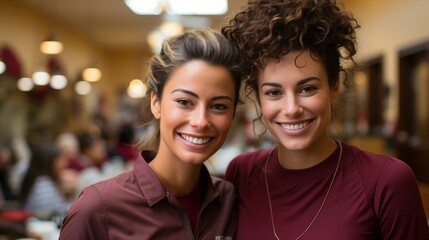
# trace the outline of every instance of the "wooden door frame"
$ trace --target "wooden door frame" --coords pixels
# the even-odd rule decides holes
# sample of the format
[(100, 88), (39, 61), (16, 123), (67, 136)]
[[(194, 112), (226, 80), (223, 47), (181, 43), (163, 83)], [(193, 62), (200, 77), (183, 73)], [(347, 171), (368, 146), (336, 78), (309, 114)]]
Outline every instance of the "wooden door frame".
[(398, 98), (399, 103), (398, 128), (396, 142), (396, 150), (398, 157), (409, 165), (414, 171), (418, 180), (429, 184), (429, 161), (425, 160), (426, 153), (419, 152), (413, 149), (410, 145), (409, 139), (410, 135), (413, 131), (414, 116), (416, 115), (414, 107), (409, 107), (415, 105), (414, 98), (409, 97), (413, 90), (410, 81), (410, 77), (413, 70), (416, 65), (423, 61), (429, 61), (429, 41), (401, 50), (399, 53), (399, 100)]
[(377, 127), (381, 127), (384, 123), (383, 112), (383, 105), (385, 98), (385, 93), (383, 73), (383, 56), (378, 56), (368, 61), (364, 64), (364, 68), (368, 75), (368, 103), (368, 123), (371, 134), (378, 134)]

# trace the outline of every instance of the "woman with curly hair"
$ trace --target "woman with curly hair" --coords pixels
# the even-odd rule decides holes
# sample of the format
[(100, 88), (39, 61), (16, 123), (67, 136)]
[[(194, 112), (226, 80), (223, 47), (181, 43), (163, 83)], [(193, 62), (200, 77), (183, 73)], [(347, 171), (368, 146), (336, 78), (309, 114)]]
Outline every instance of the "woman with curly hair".
[(404, 162), (389, 156), (372, 154), (356, 147), (333, 139), (328, 130), (334, 105), (339, 94), (340, 84), (349, 85), (346, 78), (342, 80), (345, 72), (344, 61), (352, 61), (356, 51), (356, 41), (355, 30), (360, 27), (353, 15), (341, 9), (334, 0), (260, 0), (249, 2), (248, 6), (239, 11), (222, 30), (223, 34), (237, 46), (245, 61), (246, 87), (249, 95), (254, 93), (261, 109), (260, 118), (278, 143), (274, 148), (243, 154), (235, 158), (228, 167), (225, 178), (235, 184), (238, 189), (239, 220), (236, 239), (315, 239), (319, 240), (408, 239), (429, 239), (429, 231), (414, 173)]

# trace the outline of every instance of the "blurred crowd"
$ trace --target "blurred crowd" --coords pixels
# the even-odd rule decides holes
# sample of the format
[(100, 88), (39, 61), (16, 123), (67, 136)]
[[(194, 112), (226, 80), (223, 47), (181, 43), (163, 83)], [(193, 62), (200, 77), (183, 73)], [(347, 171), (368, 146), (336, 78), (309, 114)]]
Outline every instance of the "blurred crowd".
[[(85, 187), (97, 182), (131, 170), (138, 155), (137, 142), (151, 130), (150, 125), (138, 126), (132, 123), (121, 124), (113, 128), (98, 118), (94, 117), (93, 121), (82, 130), (74, 131), (59, 131), (53, 130), (48, 134), (44, 131), (31, 132), (23, 139), (16, 139), (12, 141), (6, 141), (0, 134), (0, 240), (13, 239), (29, 237), (29, 229), (44, 229), (43, 224), (55, 224), (57, 230), (61, 228), (62, 221), (71, 206)], [(230, 160), (240, 153), (273, 146), (271, 135), (267, 134), (255, 135), (252, 116), (248, 116), (246, 111), (239, 111), (229, 137), (219, 151), (212, 156), (205, 164), (211, 174), (222, 177)], [(41, 239), (58, 239), (54, 237)]]
[(119, 127), (115, 135), (107, 137), (99, 128), (80, 132), (62, 132), (49, 139), (41, 137), (29, 137), (25, 142), (26, 153), (18, 152), (12, 144), (0, 140), (0, 236), (8, 236), (21, 237), (26, 236), (25, 223), (30, 218), (54, 222), (60, 227), (63, 218), (84, 187), (94, 183), (114, 176), (131, 169), (137, 156), (136, 141), (136, 128), (131, 124), (125, 124)]

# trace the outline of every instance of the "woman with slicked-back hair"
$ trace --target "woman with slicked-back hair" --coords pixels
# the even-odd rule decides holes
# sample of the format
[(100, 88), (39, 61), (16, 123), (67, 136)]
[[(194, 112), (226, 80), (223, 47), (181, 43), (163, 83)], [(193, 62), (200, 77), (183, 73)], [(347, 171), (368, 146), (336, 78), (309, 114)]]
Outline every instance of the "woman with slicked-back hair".
[(165, 41), (160, 53), (152, 58), (147, 83), (150, 95), (150, 110), (154, 118), (151, 123), (153, 136), (146, 135), (139, 144), (141, 152), (132, 171), (85, 188), (66, 217), (60, 235), (60, 239), (128, 239), (231, 239), (235, 232), (236, 222), (234, 205), (236, 193), (233, 184), (211, 176), (203, 163), (222, 146), (230, 129), (239, 97), (241, 78), (241, 61), (235, 48), (221, 34), (209, 29), (200, 29), (188, 31)]

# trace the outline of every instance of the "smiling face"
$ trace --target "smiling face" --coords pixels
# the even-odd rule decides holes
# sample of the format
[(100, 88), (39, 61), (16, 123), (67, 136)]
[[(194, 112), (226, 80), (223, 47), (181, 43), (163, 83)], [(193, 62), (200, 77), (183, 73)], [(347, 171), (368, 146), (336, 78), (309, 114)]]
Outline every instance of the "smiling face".
[(158, 156), (169, 159), (178, 159), (186, 163), (201, 164), (223, 145), (231, 126), (234, 113), (235, 85), (230, 73), (224, 67), (211, 65), (199, 60), (193, 60), (176, 69), (172, 74), (164, 87), (163, 94), (160, 100), (152, 91), (151, 96), (151, 109), (154, 116), (160, 120), (160, 133), (161, 137)]
[(260, 71), (258, 78), (258, 83), (259, 97), (261, 105), (263, 118), (268, 129), (276, 138), (285, 150), (304, 150), (317, 151), (331, 143), (327, 131), (331, 118), (331, 107), (334, 103), (338, 95), (338, 87), (330, 88), (328, 84), (328, 79), (326, 71), (323, 65), (319, 62), (313, 59), (309, 51), (294, 51), (284, 56), (279, 62), (273, 61), (268, 64), (265, 69)]

